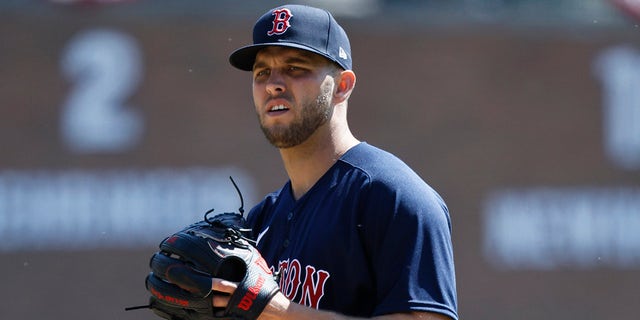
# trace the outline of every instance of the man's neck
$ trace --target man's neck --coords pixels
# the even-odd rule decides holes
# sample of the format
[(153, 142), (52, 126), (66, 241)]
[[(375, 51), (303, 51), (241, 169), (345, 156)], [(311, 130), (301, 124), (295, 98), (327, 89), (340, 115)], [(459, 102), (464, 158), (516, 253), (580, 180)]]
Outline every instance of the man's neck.
[(300, 145), (290, 148), (280, 149), (280, 153), (286, 170), (290, 180), (294, 197), (297, 200), (313, 187), (318, 180), (336, 163), (343, 154), (359, 142), (349, 131), (338, 138), (332, 137), (327, 138), (314, 135)]

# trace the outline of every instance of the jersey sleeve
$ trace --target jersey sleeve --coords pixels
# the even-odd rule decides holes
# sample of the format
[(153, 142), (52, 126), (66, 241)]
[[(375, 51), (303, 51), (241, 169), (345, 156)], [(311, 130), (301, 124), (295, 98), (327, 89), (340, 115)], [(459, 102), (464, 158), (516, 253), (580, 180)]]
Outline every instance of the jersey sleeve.
[(402, 186), (391, 187), (374, 183), (371, 187), (366, 205), (364, 220), (368, 230), (365, 243), (371, 256), (376, 282), (376, 308), (373, 315), (412, 311), (426, 311), (444, 314), (457, 320), (457, 305), (455, 275), (451, 237), (451, 225), (448, 209), (444, 202), (436, 192), (426, 185), (418, 182), (404, 181)]

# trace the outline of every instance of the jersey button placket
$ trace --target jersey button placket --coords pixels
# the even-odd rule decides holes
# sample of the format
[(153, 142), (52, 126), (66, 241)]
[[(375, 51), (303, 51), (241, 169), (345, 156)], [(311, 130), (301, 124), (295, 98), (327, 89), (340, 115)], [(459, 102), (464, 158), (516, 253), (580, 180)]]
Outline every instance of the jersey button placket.
[(287, 224), (287, 230), (285, 236), (284, 234), (284, 239), (282, 243), (282, 249), (283, 251), (287, 249), (289, 247), (290, 243), (289, 236), (291, 232), (292, 222), (294, 215), (293, 211), (289, 211), (286, 216)]
[[(287, 220), (289, 224), (289, 230), (291, 227), (291, 225), (294, 215), (293, 211), (290, 211), (287, 215)], [(287, 236), (283, 242), (284, 243), (282, 245), (283, 249), (288, 247), (290, 243), (290, 242)]]

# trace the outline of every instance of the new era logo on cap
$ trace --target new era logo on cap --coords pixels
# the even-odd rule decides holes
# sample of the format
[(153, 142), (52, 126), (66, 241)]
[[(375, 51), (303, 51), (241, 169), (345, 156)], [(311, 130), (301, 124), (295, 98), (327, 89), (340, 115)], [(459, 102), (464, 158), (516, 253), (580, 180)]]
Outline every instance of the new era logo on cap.
[(345, 50), (341, 47), (339, 48), (339, 52), (338, 56), (343, 59), (348, 59), (348, 55)]
[(350, 43), (346, 33), (329, 12), (325, 10), (302, 5), (285, 5), (268, 11), (260, 17), (254, 26), (253, 33), (253, 44), (238, 49), (231, 54), (229, 58), (230, 62), (233, 66), (242, 70), (251, 71), (258, 51), (267, 46), (285, 46), (309, 51), (320, 55), (336, 63), (346, 70), (352, 69), (352, 63)]

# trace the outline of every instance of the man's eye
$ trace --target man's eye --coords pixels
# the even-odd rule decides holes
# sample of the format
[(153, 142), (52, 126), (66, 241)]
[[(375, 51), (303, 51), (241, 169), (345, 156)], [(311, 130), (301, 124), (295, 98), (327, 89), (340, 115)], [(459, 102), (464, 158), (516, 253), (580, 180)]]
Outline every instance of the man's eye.
[(291, 66), (287, 69), (290, 74), (302, 74), (306, 72), (308, 70), (306, 69), (301, 67), (295, 66)]
[(256, 78), (265, 76), (269, 74), (268, 70), (260, 70), (255, 73), (255, 76)]

